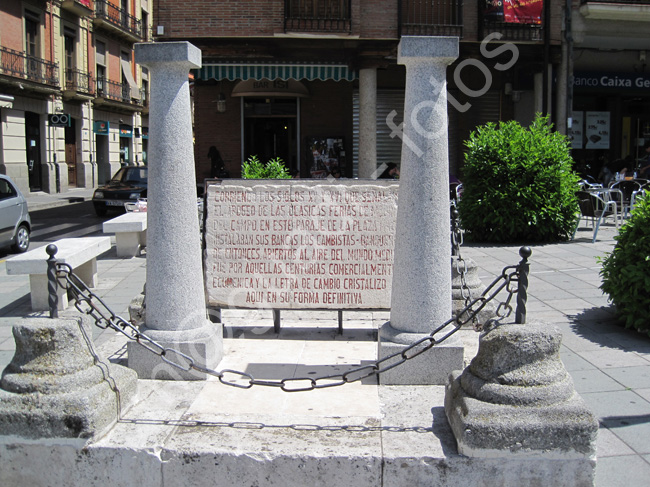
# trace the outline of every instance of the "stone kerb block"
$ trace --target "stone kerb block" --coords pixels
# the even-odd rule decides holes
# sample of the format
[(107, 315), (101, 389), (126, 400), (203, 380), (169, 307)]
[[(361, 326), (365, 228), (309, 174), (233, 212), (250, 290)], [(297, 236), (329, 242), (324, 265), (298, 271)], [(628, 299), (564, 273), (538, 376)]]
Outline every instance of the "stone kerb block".
[(133, 370), (96, 359), (90, 343), (92, 335), (88, 318), (77, 317), (62, 319), (34, 318), (23, 320), (12, 328), (17, 347), (13, 359), (3, 372), (0, 382), (0, 435), (33, 439), (52, 438), (89, 439), (99, 437), (118, 420), (118, 412), (126, 410), (135, 400), (137, 385), (137, 375)]
[(538, 473), (540, 485), (592, 485), (595, 466), (595, 444), (599, 423), (575, 390), (572, 380), (558, 356), (562, 336), (558, 329), (546, 323), (535, 322), (523, 325), (507, 324), (494, 329), (481, 337), (478, 354), (463, 372), (456, 371), (451, 374), (445, 397), (445, 411), (457, 441), (459, 453), (470, 457), (495, 458), (516, 462), (534, 459)]

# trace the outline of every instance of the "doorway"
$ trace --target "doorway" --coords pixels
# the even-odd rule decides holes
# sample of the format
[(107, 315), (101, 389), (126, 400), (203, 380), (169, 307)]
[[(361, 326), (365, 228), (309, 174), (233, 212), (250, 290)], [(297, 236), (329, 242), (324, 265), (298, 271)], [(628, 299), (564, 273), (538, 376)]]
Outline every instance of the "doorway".
[(282, 159), (291, 174), (295, 174), (298, 170), (297, 127), (297, 102), (295, 98), (245, 98), (244, 103), (244, 160), (253, 155), (257, 155), (260, 161), (265, 163), (271, 159), (278, 157)]
[(26, 156), (28, 168), (28, 173), (29, 187), (30, 191), (38, 191), (42, 190), (41, 175), (41, 153), (40, 130), (40, 115), (33, 112), (25, 112), (25, 128)]
[(70, 125), (65, 128), (65, 159), (68, 170), (68, 186), (77, 186), (77, 159), (76, 132), (76, 122), (74, 118), (70, 117)]

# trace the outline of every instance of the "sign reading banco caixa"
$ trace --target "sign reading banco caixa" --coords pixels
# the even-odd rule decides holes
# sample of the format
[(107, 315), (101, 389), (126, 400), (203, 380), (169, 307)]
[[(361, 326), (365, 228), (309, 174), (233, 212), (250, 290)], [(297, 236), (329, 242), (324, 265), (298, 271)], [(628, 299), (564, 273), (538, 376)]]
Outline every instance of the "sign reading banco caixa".
[(575, 73), (573, 80), (573, 88), (582, 89), (623, 90), (633, 90), (646, 89), (650, 88), (650, 74), (632, 73)]
[(390, 307), (398, 184), (393, 181), (314, 181), (224, 180), (206, 186), (205, 256), (206, 290), (210, 306), (273, 309), (327, 308), (336, 309), (381, 309)]

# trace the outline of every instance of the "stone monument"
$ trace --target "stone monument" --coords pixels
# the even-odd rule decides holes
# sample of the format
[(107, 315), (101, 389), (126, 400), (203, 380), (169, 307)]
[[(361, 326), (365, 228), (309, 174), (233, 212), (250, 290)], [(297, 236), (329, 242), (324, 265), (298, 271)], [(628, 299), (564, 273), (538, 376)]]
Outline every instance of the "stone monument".
[[(187, 42), (136, 43), (135, 56), (137, 62), (149, 68), (151, 75), (151, 97), (149, 141), (148, 209), (146, 322), (141, 331), (162, 346), (171, 348), (189, 356), (199, 365), (215, 368), (223, 355), (222, 326), (208, 321), (205, 300), (193, 150), (190, 97), (188, 79), (189, 69), (201, 67), (201, 50)], [(173, 367), (137, 343), (131, 342), (128, 347), (128, 366), (136, 370), (140, 378), (177, 379), (205, 379), (205, 374), (192, 370), (186, 371)]]
[[(424, 337), (451, 318), (450, 225), (447, 124), (446, 68), (458, 57), (458, 37), (415, 37), (403, 36), (398, 51), (398, 63), (406, 65), (403, 142), (396, 232), (390, 321), (382, 326), (379, 333), (379, 358), (385, 357)], [(408, 362), (381, 374), (381, 384), (445, 384), (450, 371), (463, 367), (463, 347), (458, 338), (452, 337), (444, 343)]]

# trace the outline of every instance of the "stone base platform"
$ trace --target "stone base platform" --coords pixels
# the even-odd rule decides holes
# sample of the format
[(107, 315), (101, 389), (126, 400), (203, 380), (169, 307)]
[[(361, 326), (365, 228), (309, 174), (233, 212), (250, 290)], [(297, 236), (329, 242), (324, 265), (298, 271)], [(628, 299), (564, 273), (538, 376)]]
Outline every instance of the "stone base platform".
[[(138, 400), (105, 437), (81, 447), (64, 440), (31, 441), (0, 436), (0, 485), (61, 486), (219, 486), (346, 487), (424, 485), (428, 486), (525, 485), (592, 485), (581, 478), (581, 471), (593, 471), (576, 463), (538, 459), (468, 458), (457, 453), (456, 444), (443, 409), (444, 386), (378, 386), (375, 378), (311, 392), (286, 393), (276, 388), (255, 386), (249, 390), (227, 387), (211, 377), (204, 381), (138, 381)], [(218, 367), (242, 370), (262, 380), (289, 377), (314, 377), (338, 373), (377, 359), (376, 330), (350, 320), (340, 337), (333, 317), (332, 324), (320, 329), (311, 322), (301, 326), (283, 328), (279, 336), (261, 325), (224, 329), (224, 359)], [(105, 342), (98, 350), (113, 360), (123, 362), (125, 346), (118, 335), (116, 343)], [(468, 348), (479, 339), (475, 332), (460, 330), (461, 339)]]

